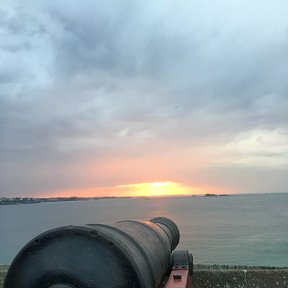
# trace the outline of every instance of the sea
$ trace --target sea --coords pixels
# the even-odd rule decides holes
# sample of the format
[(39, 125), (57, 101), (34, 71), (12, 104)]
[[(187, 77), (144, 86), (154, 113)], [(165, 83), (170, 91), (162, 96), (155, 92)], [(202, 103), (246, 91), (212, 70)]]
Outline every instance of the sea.
[(177, 250), (189, 250), (193, 255), (195, 264), (245, 265), (287, 267), (288, 263), (288, 192), (279, 194), (237, 195), (214, 197), (202, 197), (198, 196), (149, 198), (137, 198), (109, 199), (69, 202), (44, 203), (7, 206), (0, 206), (0, 264), (9, 264), (24, 245), (33, 238), (43, 232), (60, 226), (100, 223), (107, 224), (126, 219), (145, 220), (158, 216), (170, 217), (176, 223), (180, 231), (180, 241)]

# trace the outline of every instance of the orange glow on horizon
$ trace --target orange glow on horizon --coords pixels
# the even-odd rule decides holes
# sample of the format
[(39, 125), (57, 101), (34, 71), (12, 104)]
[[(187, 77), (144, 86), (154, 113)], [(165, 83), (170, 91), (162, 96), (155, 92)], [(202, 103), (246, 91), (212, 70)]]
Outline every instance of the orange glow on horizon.
[(224, 194), (228, 192), (225, 189), (217, 187), (196, 187), (182, 184), (175, 182), (167, 181), (165, 182), (149, 182), (119, 185), (108, 187), (96, 187), (75, 189), (50, 192), (37, 196), (40, 197), (126, 197), (124, 196), (133, 197), (154, 197), (169, 196), (192, 195), (199, 195), (208, 193), (217, 194)]
[(202, 191), (198, 188), (189, 187), (179, 183), (173, 182), (149, 182), (147, 183), (140, 183), (116, 186), (116, 188), (127, 191), (127, 193), (131, 196), (148, 196), (150, 197), (157, 196), (182, 195), (201, 194)]

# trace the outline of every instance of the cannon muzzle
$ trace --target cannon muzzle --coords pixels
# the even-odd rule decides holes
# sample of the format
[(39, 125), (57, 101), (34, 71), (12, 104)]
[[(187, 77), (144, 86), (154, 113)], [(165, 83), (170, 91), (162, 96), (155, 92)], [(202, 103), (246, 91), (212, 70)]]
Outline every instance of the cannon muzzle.
[(168, 218), (160, 217), (145, 221), (121, 221), (112, 225), (92, 224), (81, 226), (69, 226), (51, 230), (40, 235), (29, 242), (19, 253), (15, 258), (10, 267), (5, 281), (4, 288), (120, 288), (156, 288), (171, 269), (171, 254), (178, 244), (180, 235), (176, 224)]

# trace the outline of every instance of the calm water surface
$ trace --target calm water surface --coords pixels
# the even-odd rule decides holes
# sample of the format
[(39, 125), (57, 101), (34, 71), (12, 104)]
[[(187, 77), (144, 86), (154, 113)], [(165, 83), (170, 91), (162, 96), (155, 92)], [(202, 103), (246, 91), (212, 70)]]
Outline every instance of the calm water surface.
[(100, 200), (71, 202), (45, 203), (29, 205), (0, 206), (0, 263), (9, 264), (22, 246), (34, 237), (49, 229), (61, 226), (94, 223), (112, 223), (119, 220), (132, 219), (148, 219), (158, 216), (165, 216), (174, 220), (180, 229), (181, 239), (177, 249), (189, 249), (194, 256), (195, 263), (279, 266), (288, 266), (288, 194), (271, 194), (267, 195), (247, 195), (223, 197), (183, 197), (167, 198), (133, 199)]

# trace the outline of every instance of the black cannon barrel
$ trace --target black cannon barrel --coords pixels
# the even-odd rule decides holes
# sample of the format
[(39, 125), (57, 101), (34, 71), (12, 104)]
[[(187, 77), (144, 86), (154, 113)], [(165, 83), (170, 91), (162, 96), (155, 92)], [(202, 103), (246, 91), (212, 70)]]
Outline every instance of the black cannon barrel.
[(130, 220), (118, 222), (112, 225), (92, 224), (81, 226), (70, 226), (54, 229), (44, 233), (33, 239), (21, 250), (12, 263), (6, 277), (4, 288), (117, 288), (125, 287), (138, 288), (149, 288), (158, 287), (169, 269), (169, 264), (171, 253), (176, 247), (179, 241), (179, 231), (175, 223), (167, 218), (160, 217), (145, 221), (136, 221)]

